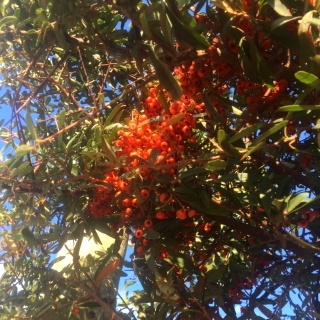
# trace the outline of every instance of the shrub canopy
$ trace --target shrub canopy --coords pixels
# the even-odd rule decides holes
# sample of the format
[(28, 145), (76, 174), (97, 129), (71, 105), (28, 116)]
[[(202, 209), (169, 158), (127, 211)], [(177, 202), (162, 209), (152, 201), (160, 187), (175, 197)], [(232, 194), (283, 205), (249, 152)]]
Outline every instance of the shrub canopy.
[[(0, 291), (0, 319), (108, 319), (208, 319), (320, 319), (319, 289), (320, 179), (320, 105), (319, 101), (320, 73), (318, 1), (266, 0), (156, 1), (16, 0), (0, 2), (0, 57), (2, 121), (0, 130), (3, 160), (0, 164), (1, 200), (1, 261), (4, 267)], [(114, 238), (113, 244), (80, 258), (82, 242), (89, 237), (101, 244), (99, 233)], [(69, 251), (73, 258), (62, 270), (56, 270), (57, 254), (69, 239), (76, 244)], [(125, 259), (123, 253), (128, 239), (134, 253)], [(125, 285), (117, 289), (119, 277), (127, 277)], [(116, 290), (127, 293), (115, 302)], [(134, 270), (135, 279), (128, 277), (125, 270)]]

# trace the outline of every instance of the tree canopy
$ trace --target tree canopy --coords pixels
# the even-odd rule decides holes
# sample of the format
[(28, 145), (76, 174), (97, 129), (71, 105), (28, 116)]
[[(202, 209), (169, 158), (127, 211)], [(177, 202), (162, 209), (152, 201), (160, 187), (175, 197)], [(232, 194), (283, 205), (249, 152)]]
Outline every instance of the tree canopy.
[[(311, 0), (162, 0), (110, 0), (102, 1), (68, 0), (2, 0), (0, 4), (1, 146), (0, 180), (1, 190), (0, 222), (1, 232), (0, 262), (4, 268), (0, 289), (0, 319), (155, 319), (186, 320), (233, 319), (320, 319), (320, 251), (320, 95), (319, 2)], [(80, 258), (81, 244), (91, 238), (103, 247)], [(74, 247), (65, 249), (74, 257), (67, 264), (58, 253), (70, 239), (74, 241)], [(133, 253), (128, 258), (123, 254), (125, 245), (133, 245)], [(113, 240), (107, 246), (100, 234), (110, 236)], [(119, 277), (126, 279), (125, 285), (118, 289)], [(54, 267), (57, 260), (65, 267), (61, 270)], [(130, 278), (125, 270), (133, 270), (136, 277)], [(126, 295), (117, 296), (117, 291), (127, 291)]]

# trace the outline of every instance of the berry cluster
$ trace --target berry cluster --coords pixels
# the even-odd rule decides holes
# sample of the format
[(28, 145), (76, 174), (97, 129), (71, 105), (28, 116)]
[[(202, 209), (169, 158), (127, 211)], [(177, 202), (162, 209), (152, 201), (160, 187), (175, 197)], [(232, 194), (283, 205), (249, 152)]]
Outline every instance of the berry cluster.
[[(136, 243), (136, 254), (144, 252), (144, 247), (149, 245), (150, 241), (144, 237), (145, 229), (152, 227), (154, 219), (161, 220), (174, 217), (183, 220), (194, 217), (197, 212), (191, 208), (177, 203), (169, 193), (164, 192), (163, 185), (155, 186), (153, 182), (158, 173), (169, 175), (175, 182), (178, 163), (184, 156), (186, 142), (192, 141), (193, 130), (197, 124), (194, 114), (204, 110), (204, 103), (197, 104), (191, 96), (184, 96), (178, 101), (170, 101), (170, 97), (159, 88), (149, 88), (148, 95), (144, 101), (142, 111), (133, 110), (125, 128), (119, 130), (117, 139), (113, 142), (116, 156), (124, 161), (126, 165), (120, 169), (110, 171), (105, 173), (104, 181), (95, 180), (99, 183), (107, 184), (109, 188), (100, 186), (95, 188), (94, 195), (90, 204), (90, 211), (93, 217), (98, 218), (119, 212), (121, 212), (120, 222), (112, 228), (117, 229), (125, 225), (129, 234), (134, 229), (132, 240)], [(148, 188), (143, 188), (137, 193), (133, 177), (137, 177)], [(165, 109), (159, 101), (159, 94), (169, 100), (168, 104)], [(166, 210), (160, 209), (167, 206)]]

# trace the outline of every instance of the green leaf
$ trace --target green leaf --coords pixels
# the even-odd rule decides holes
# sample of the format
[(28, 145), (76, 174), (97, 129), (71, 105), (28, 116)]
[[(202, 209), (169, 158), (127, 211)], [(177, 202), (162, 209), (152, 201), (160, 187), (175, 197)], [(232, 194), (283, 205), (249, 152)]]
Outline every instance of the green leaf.
[(101, 139), (101, 145), (104, 153), (107, 158), (111, 161), (116, 161), (117, 158), (112, 148), (105, 137), (106, 136), (102, 136)]
[(38, 243), (38, 241), (34, 236), (34, 234), (27, 228), (25, 228), (21, 230), (21, 233), (23, 238), (26, 242), (29, 247), (33, 248), (37, 247)]
[(160, 23), (161, 29), (165, 39), (168, 44), (172, 45), (173, 41), (172, 29), (167, 16), (165, 9), (165, 2), (162, 2), (160, 8), (159, 7), (160, 19)]
[(309, 19), (313, 17), (313, 11), (309, 11), (311, 12), (306, 13), (300, 22), (298, 30), (298, 35), (300, 47), (299, 53), (300, 63), (302, 68), (306, 70), (311, 72), (315, 70), (315, 62), (313, 59), (317, 53), (315, 45), (315, 39), (313, 39), (313, 35), (310, 26)]
[(320, 26), (320, 19), (318, 18), (310, 18), (306, 21), (309, 23), (317, 26)]
[(179, 295), (177, 294), (176, 290), (173, 285), (173, 284), (166, 281), (156, 269), (155, 271), (155, 275), (156, 283), (159, 289), (163, 294), (165, 298), (169, 298), (173, 300), (175, 300), (179, 299)]
[(112, 109), (105, 122), (105, 127), (107, 127), (112, 121), (115, 117), (125, 106), (125, 105), (121, 103), (119, 104), (112, 108)]
[(70, 46), (70, 45), (67, 41), (63, 31), (58, 22), (55, 22), (53, 28), (55, 35), (58, 41), (59, 47), (60, 47), (66, 51), (69, 50)]
[(273, 77), (270, 71), (270, 69), (266, 61), (263, 57), (252, 39), (251, 39), (249, 40), (248, 40), (250, 44), (250, 53), (252, 61), (253, 66), (254, 64), (254, 69), (258, 71), (257, 72), (263, 83), (267, 85), (271, 90), (274, 86), (273, 85)]
[(185, 114), (183, 113), (181, 114), (180, 114), (173, 116), (167, 121), (165, 122), (169, 125), (171, 125), (181, 121), (183, 118), (184, 120)]
[(62, 110), (59, 114), (57, 122), (58, 122), (58, 128), (60, 131), (63, 127), (65, 122), (66, 115), (66, 111), (64, 110)]
[[(186, 193), (181, 193), (177, 195), (179, 199), (183, 200), (184, 202), (194, 208), (196, 211), (211, 215), (224, 216), (229, 215), (230, 212), (222, 206), (212, 201), (211, 200), (209, 204), (210, 205), (206, 206), (202, 202), (200, 196), (196, 190), (192, 189)], [(177, 192), (176, 190), (173, 191)]]
[(217, 134), (218, 144), (221, 145), (222, 141), (225, 141), (226, 139), (226, 135), (224, 130), (220, 129)]
[(259, 185), (259, 197), (263, 207), (267, 214), (270, 214), (271, 207), (274, 194), (272, 186), (268, 176), (263, 176), (261, 181)]
[(137, 282), (132, 280), (130, 281), (125, 281), (125, 282), (122, 288), (124, 290), (130, 286), (134, 285), (134, 284)]
[[(240, 40), (238, 48), (239, 50), (238, 55), (239, 61), (247, 77), (253, 82), (260, 83), (261, 81), (258, 71), (255, 64), (248, 57), (246, 53), (245, 46), (245, 40), (246, 38), (243, 33), (243, 36)], [(239, 31), (239, 29), (234, 27), (230, 28), (234, 31)]]
[(7, 16), (3, 17), (0, 21), (0, 29), (2, 26), (9, 25), (16, 24), (16, 23), (18, 20), (16, 16)]
[(215, 171), (224, 170), (226, 168), (227, 164), (224, 160), (211, 160), (213, 161), (209, 161), (206, 165), (206, 169), (207, 169), (211, 171)]
[(252, 146), (254, 146), (256, 145), (267, 138), (271, 135), (277, 132), (287, 125), (288, 124), (288, 120), (281, 121), (283, 122), (278, 123), (272, 127), (268, 130), (264, 132), (257, 138), (252, 142)]
[(315, 110), (320, 111), (320, 105), (287, 105), (289, 106), (284, 106), (279, 108), (277, 111), (280, 112), (291, 112), (308, 111)]
[(187, 43), (193, 48), (199, 50), (203, 50), (207, 49), (210, 45), (210, 44), (204, 37), (183, 24), (181, 22), (170, 9), (166, 6), (166, 11), (173, 26), (173, 30)]
[(24, 145), (26, 144), (18, 146), (15, 150), (15, 154), (16, 158), (19, 158), (34, 150), (34, 149), (32, 146), (28, 145)]
[(148, 266), (153, 273), (156, 271), (156, 263), (155, 265), (156, 258), (155, 251), (153, 247), (151, 247), (146, 250), (145, 255), (146, 262)]
[(37, 140), (38, 139), (37, 134), (36, 126), (34, 125), (30, 112), (27, 111), (26, 114), (26, 123), (28, 131), (30, 134), (33, 140)]
[(115, 14), (112, 18), (107, 27), (105, 30), (105, 34), (109, 34), (113, 31), (120, 20), (121, 19), (121, 15), (119, 14)]
[(151, 228), (145, 228), (144, 233), (144, 237), (148, 239), (159, 239), (160, 237), (160, 233), (155, 230)]
[(314, 84), (319, 82), (319, 78), (313, 74), (310, 73), (305, 71), (299, 71), (295, 73), (296, 80), (297, 78), (299, 81), (308, 85), (314, 85)]
[(52, 308), (53, 303), (51, 302), (46, 302), (46, 303), (42, 305), (38, 308), (36, 310), (34, 314), (36, 318), (37, 317), (38, 317), (42, 315), (50, 309)]
[(237, 149), (226, 140), (223, 140), (220, 145), (220, 146), (226, 153), (228, 155), (232, 157), (240, 159), (241, 158), (241, 154), (238, 149)]
[(295, 211), (294, 209), (300, 205), (304, 202), (309, 199), (309, 193), (305, 192), (303, 192), (292, 198), (289, 199), (286, 210), (288, 214), (289, 214)]
[(285, 235), (286, 235), (285, 239), (295, 243), (301, 247), (307, 250), (307, 252), (311, 252), (320, 253), (320, 249), (319, 247), (309, 243), (301, 239), (293, 234), (286, 232)]
[(288, 8), (279, 0), (267, 0), (268, 4), (280, 15), (283, 16), (292, 16), (292, 15)]
[(228, 140), (229, 143), (232, 143), (238, 140), (248, 136), (253, 133), (262, 128), (265, 126), (265, 123), (261, 122), (257, 122), (250, 126), (245, 128), (245, 129), (240, 130), (239, 132), (234, 135), (229, 139)]
[(103, 258), (96, 270), (93, 277), (94, 281), (96, 280), (98, 276), (102, 271), (107, 264), (111, 259), (112, 258), (112, 254), (107, 254), (104, 259)]
[(166, 249), (170, 255), (167, 259), (166, 257), (165, 260), (174, 265), (179, 267), (181, 269), (189, 271), (194, 270), (194, 267), (190, 260), (186, 257), (181, 254), (175, 253), (175, 251), (170, 248), (166, 247)]
[(207, 283), (216, 282), (220, 279), (220, 278), (227, 270), (227, 265), (221, 265), (216, 269), (212, 269), (210, 270), (205, 274)]
[(248, 156), (257, 151), (261, 148), (266, 145), (266, 142), (263, 141), (261, 142), (256, 145), (252, 147), (250, 147), (250, 149), (241, 157), (241, 161), (242, 161), (248, 157)]
[(145, 10), (143, 10), (140, 15), (139, 17), (141, 25), (141, 27), (143, 31), (147, 38), (151, 38), (152, 37), (152, 33), (150, 32), (149, 27), (147, 16)]
[(277, 28), (282, 26), (291, 21), (297, 20), (301, 18), (301, 16), (298, 16), (294, 17), (282, 17), (275, 20), (271, 25), (271, 30), (273, 30)]
[(195, 176), (207, 174), (208, 172), (208, 170), (204, 168), (198, 167), (194, 167), (196, 168), (184, 168), (184, 170), (179, 173), (179, 179), (184, 180), (189, 180), (187, 179), (191, 177), (194, 178)]
[(149, 49), (149, 56), (152, 63), (155, 69), (156, 74), (161, 86), (167, 91), (170, 93), (173, 99), (178, 100), (180, 99), (183, 93), (183, 91), (180, 85), (173, 75), (168, 66), (158, 58), (154, 51), (150, 46)]

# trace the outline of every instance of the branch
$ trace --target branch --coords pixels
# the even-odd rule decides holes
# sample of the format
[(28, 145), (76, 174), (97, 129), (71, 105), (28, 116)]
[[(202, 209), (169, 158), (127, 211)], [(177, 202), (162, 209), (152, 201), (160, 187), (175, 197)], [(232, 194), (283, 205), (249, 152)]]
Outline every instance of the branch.
[(111, 315), (111, 320), (123, 320), (123, 318), (119, 316), (113, 307), (112, 307), (108, 304), (102, 299), (93, 291), (85, 284), (81, 282), (78, 283), (78, 284), (83, 290), (87, 292), (89, 296), (91, 296), (94, 301), (100, 304), (101, 307)]
[[(62, 58), (58, 62), (54, 67), (52, 70), (43, 81), (37, 88), (29, 97), (17, 111), (15, 111), (15, 116), (21, 112), (30, 102), (45, 86), (47, 82), (59, 67), (60, 66), (65, 62), (69, 55), (69, 52), (66, 52)], [(12, 122), (13, 117), (12, 116), (10, 120), (6, 122), (4, 126), (6, 126), (8, 125), (11, 120)]]
[(151, 81), (155, 79), (155, 75), (149, 75), (138, 85), (132, 87), (132, 88), (125, 90), (122, 94), (111, 101), (105, 103), (104, 107), (97, 110), (95, 110), (66, 127), (65, 128), (58, 131), (54, 134), (47, 138), (42, 140), (38, 140), (36, 144), (41, 145), (50, 142), (55, 138), (71, 129), (76, 127), (80, 124), (86, 120), (91, 119), (95, 116), (99, 115), (103, 110), (108, 109), (115, 104), (119, 103), (123, 97), (132, 92), (143, 86)]
[(278, 173), (285, 176), (292, 176), (296, 182), (305, 186), (315, 193), (318, 194), (320, 193), (320, 188), (313, 183), (307, 176), (304, 176), (296, 170), (288, 167), (281, 163), (272, 156), (261, 155), (261, 154), (256, 153), (250, 156), (254, 158), (271, 167)]

